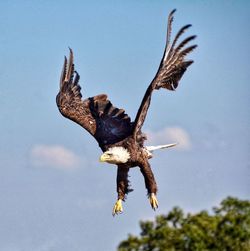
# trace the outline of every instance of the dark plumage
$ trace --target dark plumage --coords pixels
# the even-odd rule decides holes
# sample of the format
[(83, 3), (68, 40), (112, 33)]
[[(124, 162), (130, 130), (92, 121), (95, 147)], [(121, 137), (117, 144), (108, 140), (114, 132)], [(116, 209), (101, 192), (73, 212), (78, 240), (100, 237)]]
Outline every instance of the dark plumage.
[(179, 38), (191, 25), (184, 26), (176, 35), (172, 43), (170, 43), (171, 28), (175, 9), (169, 15), (165, 50), (157, 72), (154, 78), (147, 89), (140, 106), (135, 119), (133, 123), (123, 109), (114, 107), (105, 94), (95, 96), (82, 100), (81, 89), (78, 83), (80, 78), (79, 74), (75, 71), (74, 66), (73, 52), (70, 48), (69, 60), (65, 57), (60, 83), (60, 90), (57, 96), (56, 100), (59, 110), (63, 116), (77, 123), (89, 132), (97, 141), (104, 154), (101, 156), (101, 160), (118, 165), (117, 180), (117, 186), (118, 200), (113, 209), (113, 215), (122, 211), (121, 201), (125, 199), (125, 195), (130, 192), (128, 177), (129, 168), (138, 166), (143, 174), (151, 205), (154, 209), (159, 206), (156, 198), (157, 188), (154, 176), (148, 161), (152, 156), (144, 145), (144, 141), (146, 137), (141, 131), (150, 103), (152, 93), (156, 89), (164, 88), (173, 91), (178, 87), (179, 81), (189, 65), (193, 64), (193, 60), (185, 60), (186, 55), (194, 49), (197, 45), (185, 46), (196, 37), (191, 36), (183, 40), (181, 43), (177, 44)]

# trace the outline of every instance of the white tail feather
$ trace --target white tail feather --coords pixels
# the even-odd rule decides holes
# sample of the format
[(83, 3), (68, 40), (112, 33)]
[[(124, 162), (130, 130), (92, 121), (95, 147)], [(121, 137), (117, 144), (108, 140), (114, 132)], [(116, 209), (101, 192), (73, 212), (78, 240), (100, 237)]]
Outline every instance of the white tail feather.
[(177, 145), (179, 143), (173, 143), (171, 144), (162, 145), (154, 146), (147, 146), (145, 147), (147, 151), (151, 152), (151, 153), (155, 150), (167, 148), (173, 147)]

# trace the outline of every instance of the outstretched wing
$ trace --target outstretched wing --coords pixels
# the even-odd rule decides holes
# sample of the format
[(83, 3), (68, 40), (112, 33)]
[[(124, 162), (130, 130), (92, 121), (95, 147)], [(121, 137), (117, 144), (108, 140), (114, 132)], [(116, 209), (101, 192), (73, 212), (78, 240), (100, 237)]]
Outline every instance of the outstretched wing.
[(198, 46), (196, 45), (185, 47), (189, 42), (193, 40), (197, 36), (190, 36), (185, 39), (180, 43), (176, 45), (179, 38), (191, 25), (186, 25), (182, 27), (176, 35), (171, 45), (170, 38), (172, 29), (173, 15), (176, 10), (175, 9), (169, 14), (168, 21), (166, 43), (164, 53), (157, 72), (154, 78), (151, 83), (147, 89), (140, 106), (135, 119), (133, 133), (134, 138), (136, 138), (140, 131), (146, 117), (147, 112), (150, 104), (151, 97), (153, 90), (163, 88), (174, 91), (178, 87), (179, 81), (183, 75), (189, 65), (190, 65), (194, 62), (191, 60), (185, 60), (185, 56), (192, 51)]
[(123, 109), (119, 109), (113, 106), (111, 102), (107, 99), (107, 95), (103, 94), (92, 97), (82, 100), (81, 88), (78, 83), (80, 78), (79, 74), (74, 70), (73, 53), (70, 48), (70, 52), (69, 61), (65, 56), (60, 82), (60, 90), (56, 98), (57, 105), (62, 115), (78, 124), (88, 131), (98, 142), (101, 148), (102, 148), (106, 145), (115, 143), (122, 140), (131, 134), (131, 130), (132, 128), (130, 118)]

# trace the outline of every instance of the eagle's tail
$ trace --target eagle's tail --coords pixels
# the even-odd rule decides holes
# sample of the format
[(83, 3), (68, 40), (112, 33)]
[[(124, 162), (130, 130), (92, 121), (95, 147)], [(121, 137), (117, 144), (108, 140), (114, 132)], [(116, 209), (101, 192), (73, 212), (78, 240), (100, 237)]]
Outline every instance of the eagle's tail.
[(147, 153), (149, 158), (150, 158), (154, 155), (152, 155), (153, 151), (160, 149), (163, 149), (173, 147), (177, 145), (179, 143), (173, 143), (164, 145), (152, 146), (145, 146), (145, 149)]

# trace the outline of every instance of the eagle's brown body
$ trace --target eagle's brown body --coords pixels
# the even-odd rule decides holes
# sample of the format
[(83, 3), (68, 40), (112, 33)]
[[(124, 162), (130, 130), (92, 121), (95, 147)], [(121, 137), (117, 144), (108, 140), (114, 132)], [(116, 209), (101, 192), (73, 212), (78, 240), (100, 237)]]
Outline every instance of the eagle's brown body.
[[(119, 164), (118, 166), (117, 181), (117, 187), (118, 199), (120, 199), (125, 200), (125, 195), (129, 192), (133, 190), (129, 188), (129, 184), (128, 177), (129, 168), (135, 167), (139, 167), (144, 177), (145, 183), (146, 188), (148, 192), (148, 194), (157, 193), (157, 185), (155, 180), (154, 175), (151, 169), (149, 162), (148, 163), (149, 156), (145, 149), (141, 143), (139, 143), (131, 136), (126, 139), (116, 144), (116, 146), (120, 146), (128, 150), (130, 155), (130, 157), (129, 161), (124, 164)], [(107, 150), (108, 149), (113, 146), (108, 146)]]
[(150, 157), (144, 146), (144, 141), (146, 137), (141, 131), (149, 107), (152, 94), (154, 90), (163, 88), (174, 91), (177, 88), (179, 81), (189, 65), (193, 64), (193, 60), (185, 60), (185, 56), (193, 50), (197, 45), (194, 45), (184, 48), (189, 41), (193, 40), (196, 36), (191, 36), (185, 39), (180, 44), (176, 45), (178, 38), (191, 26), (189, 25), (182, 27), (175, 37), (172, 43), (170, 43), (171, 26), (175, 10), (170, 13), (168, 20), (168, 27), (165, 51), (158, 70), (154, 78), (146, 91), (134, 121), (132, 123), (129, 116), (121, 109), (114, 107), (105, 94), (99, 95), (83, 100), (80, 92), (81, 88), (78, 83), (80, 78), (79, 74), (74, 70), (73, 53), (71, 49), (69, 60), (65, 59), (60, 82), (60, 90), (56, 99), (59, 110), (63, 116), (76, 122), (90, 133), (97, 141), (100, 147), (104, 153), (114, 147), (121, 147), (129, 152), (129, 159), (124, 163), (118, 163), (117, 182), (117, 187), (118, 199), (124, 200), (127, 193), (131, 191), (129, 187), (128, 174), (129, 168), (138, 166), (143, 174), (148, 194), (156, 194), (157, 190), (155, 179), (148, 160)]

